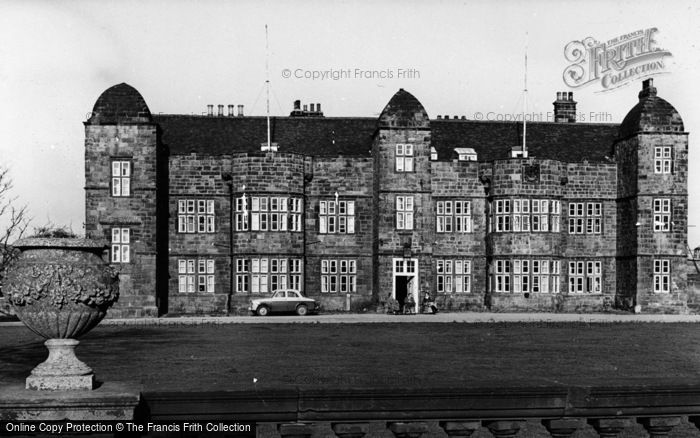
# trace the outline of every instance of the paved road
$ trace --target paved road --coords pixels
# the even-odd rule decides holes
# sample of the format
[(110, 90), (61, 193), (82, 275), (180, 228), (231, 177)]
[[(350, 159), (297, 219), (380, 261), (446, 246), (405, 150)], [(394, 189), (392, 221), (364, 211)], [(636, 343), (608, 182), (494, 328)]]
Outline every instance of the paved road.
[[(135, 326), (148, 325), (188, 325), (211, 324), (250, 324), (301, 323), (416, 323), (427, 322), (450, 323), (498, 323), (502, 322), (553, 323), (569, 322), (584, 323), (645, 322), (662, 322), (666, 323), (689, 322), (700, 322), (700, 315), (625, 314), (578, 314), (544, 313), (451, 313), (441, 312), (435, 315), (428, 314), (410, 315), (362, 314), (332, 314), (310, 315), (302, 317), (294, 315), (278, 315), (263, 317), (253, 316), (205, 317), (182, 317), (127, 319), (107, 319), (102, 321), (101, 325), (131, 325)], [(8, 326), (23, 325), (19, 322), (3, 322), (0, 326)]]

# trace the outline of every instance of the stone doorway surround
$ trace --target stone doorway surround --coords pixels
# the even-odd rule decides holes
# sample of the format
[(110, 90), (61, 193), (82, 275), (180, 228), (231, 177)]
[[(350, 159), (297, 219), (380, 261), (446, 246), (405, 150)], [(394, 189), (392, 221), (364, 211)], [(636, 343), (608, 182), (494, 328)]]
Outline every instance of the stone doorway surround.
[[(420, 304), (419, 295), (419, 267), (417, 258), (393, 258), (392, 263), (392, 268), (393, 272), (392, 279), (392, 298), (398, 300), (397, 291), (397, 278), (400, 277), (407, 278), (406, 286), (407, 290), (407, 297), (410, 293), (413, 297), (415, 304), (414, 312), (418, 313)], [(402, 283), (400, 279), (398, 283)]]

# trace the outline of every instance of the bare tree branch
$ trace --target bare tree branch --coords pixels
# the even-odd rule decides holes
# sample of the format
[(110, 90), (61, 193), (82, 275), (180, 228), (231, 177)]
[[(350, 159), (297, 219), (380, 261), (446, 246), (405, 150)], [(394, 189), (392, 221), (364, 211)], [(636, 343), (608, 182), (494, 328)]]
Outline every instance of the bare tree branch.
[[(4, 275), (6, 268), (16, 255), (17, 251), (10, 245), (16, 240), (19, 239), (25, 234), (30, 222), (26, 206), (16, 207), (17, 198), (9, 196), (13, 185), (7, 168), (0, 168), (0, 283)], [(6, 309), (0, 305), (0, 314), (5, 313)], [(0, 284), (0, 297), (2, 297), (1, 282)]]

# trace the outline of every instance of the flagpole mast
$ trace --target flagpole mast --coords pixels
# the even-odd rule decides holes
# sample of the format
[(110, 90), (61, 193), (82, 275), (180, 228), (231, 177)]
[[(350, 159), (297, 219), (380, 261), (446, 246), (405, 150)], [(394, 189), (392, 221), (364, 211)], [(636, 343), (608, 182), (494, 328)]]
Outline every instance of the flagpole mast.
[(266, 110), (267, 132), (267, 150), (269, 151), (271, 148), (270, 121), (270, 100), (269, 96), (270, 92), (269, 62), (269, 50), (268, 27), (265, 23), (266, 49)]
[(523, 117), (523, 157), (527, 157), (527, 146), (526, 141), (527, 125), (526, 121), (527, 103), (527, 91), (528, 93), (527, 84), (527, 61), (528, 37), (528, 33), (526, 32), (525, 52), (524, 63), (524, 94)]

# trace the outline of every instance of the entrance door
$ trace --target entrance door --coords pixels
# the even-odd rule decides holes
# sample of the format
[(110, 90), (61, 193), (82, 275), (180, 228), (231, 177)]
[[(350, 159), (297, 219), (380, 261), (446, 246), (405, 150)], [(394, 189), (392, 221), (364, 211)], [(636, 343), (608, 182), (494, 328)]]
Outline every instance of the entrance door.
[(394, 294), (395, 298), (399, 303), (400, 309), (404, 310), (404, 305), (406, 301), (408, 292), (408, 286), (410, 277), (406, 276), (396, 276), (395, 283), (395, 289)]
[(418, 312), (419, 299), (418, 294), (418, 280), (419, 276), (418, 269), (418, 259), (411, 259), (395, 258), (393, 264), (394, 270), (393, 274), (394, 282), (393, 296), (399, 303), (402, 310), (409, 294), (411, 294), (415, 303), (414, 311)]

